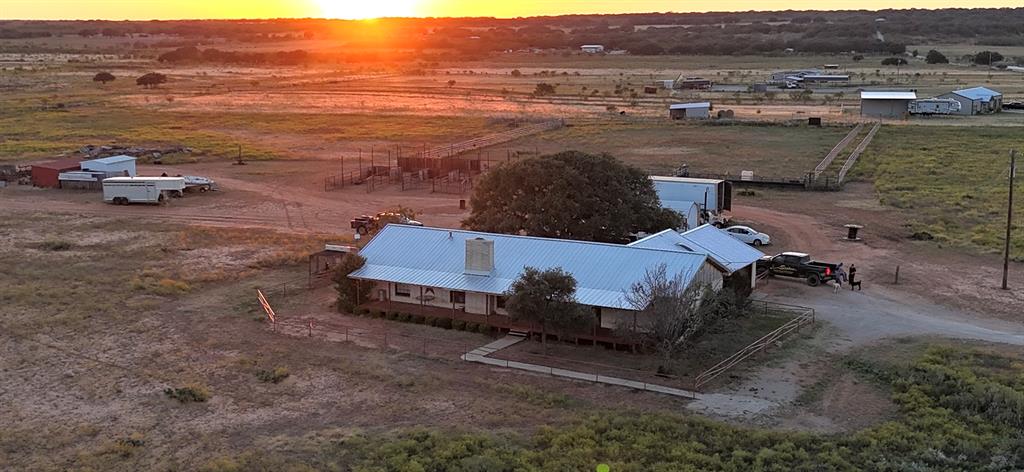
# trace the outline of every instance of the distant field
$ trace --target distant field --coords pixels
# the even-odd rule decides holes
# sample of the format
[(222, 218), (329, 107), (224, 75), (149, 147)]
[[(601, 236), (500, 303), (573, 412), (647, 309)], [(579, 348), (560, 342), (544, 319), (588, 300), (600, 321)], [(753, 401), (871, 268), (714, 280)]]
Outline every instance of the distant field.
[(685, 163), (693, 173), (738, 174), (744, 170), (750, 170), (759, 176), (786, 177), (800, 178), (815, 167), (828, 152), (852, 127), (828, 127), (786, 126), (779, 124), (750, 124), (720, 125), (674, 122), (666, 118), (661, 120), (623, 121), (585, 121), (555, 132), (532, 137), (510, 144), (508, 148), (514, 151), (548, 153), (571, 149), (596, 153), (607, 152), (622, 160), (651, 172), (662, 173), (670, 172)]
[[(1010, 148), (1023, 148), (1019, 128), (976, 128), (897, 126), (884, 126), (862, 157), (854, 171), (861, 177), (873, 180), (882, 203), (907, 210), (913, 217), (909, 222), (915, 231), (928, 231), (938, 242), (984, 251), (997, 252), (1002, 250), (1005, 227), (1007, 182)], [(1015, 215), (1017, 229), (1012, 244), (1014, 257), (1024, 260), (1024, 233), (1020, 225), (1024, 218), (1024, 205), (1017, 205)]]

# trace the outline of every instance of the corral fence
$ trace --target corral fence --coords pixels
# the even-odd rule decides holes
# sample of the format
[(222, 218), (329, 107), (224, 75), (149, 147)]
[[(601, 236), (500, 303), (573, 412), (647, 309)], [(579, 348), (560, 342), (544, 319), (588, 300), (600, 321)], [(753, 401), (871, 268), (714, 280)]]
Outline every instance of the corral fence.
[(815, 310), (811, 308), (757, 300), (750, 301), (754, 313), (760, 313), (767, 314), (772, 312), (792, 313), (796, 316), (786, 323), (765, 335), (697, 376), (694, 383), (694, 388), (698, 390), (708, 383), (742, 362), (772, 346), (787, 336), (805, 326), (815, 323)]
[[(357, 168), (345, 170), (344, 158), (340, 163), (342, 168), (339, 174), (325, 176), (323, 181), (324, 191), (331, 191), (354, 185), (364, 185), (368, 193), (384, 185), (399, 184), (404, 191), (430, 188), (432, 192), (456, 194), (464, 194), (471, 190), (474, 177), (510, 160), (512, 153), (508, 150), (504, 159), (491, 159), (490, 149), (485, 156), (484, 149), (534, 134), (564, 127), (566, 122), (560, 119), (520, 126), (513, 129), (443, 146), (418, 148), (403, 146), (382, 150), (371, 148), (365, 159), (369, 161), (364, 164), (364, 156), (361, 149), (358, 155)], [(473, 151), (477, 151), (476, 156), (465, 156)], [(383, 161), (387, 165), (379, 165)]]
[(511, 141), (534, 134), (561, 128), (566, 125), (563, 119), (557, 119), (529, 125), (521, 126), (513, 129), (443, 146), (423, 150), (418, 157), (428, 159), (438, 159), (444, 157), (454, 157), (463, 153), (492, 146)]

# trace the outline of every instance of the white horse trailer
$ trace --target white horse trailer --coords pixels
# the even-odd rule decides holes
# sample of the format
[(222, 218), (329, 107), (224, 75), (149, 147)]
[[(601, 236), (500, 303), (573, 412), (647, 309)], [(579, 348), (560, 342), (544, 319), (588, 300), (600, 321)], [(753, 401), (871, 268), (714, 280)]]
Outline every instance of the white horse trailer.
[(118, 204), (141, 203), (164, 203), (170, 198), (182, 196), (186, 187), (184, 178), (179, 177), (117, 177), (104, 179), (103, 184), (104, 202)]
[(961, 105), (959, 101), (952, 99), (944, 99), (933, 98), (929, 99), (922, 99), (911, 101), (908, 106), (908, 112), (913, 115), (947, 115), (960, 111)]

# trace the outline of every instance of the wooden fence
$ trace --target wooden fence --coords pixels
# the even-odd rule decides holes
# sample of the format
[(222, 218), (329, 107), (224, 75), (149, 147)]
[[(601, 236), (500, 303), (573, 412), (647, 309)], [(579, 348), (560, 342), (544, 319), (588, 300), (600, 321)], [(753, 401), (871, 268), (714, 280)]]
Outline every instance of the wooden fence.
[(703, 386), (738, 364), (758, 353), (770, 347), (780, 340), (802, 327), (809, 324), (813, 324), (815, 320), (815, 309), (791, 305), (780, 304), (764, 301), (751, 301), (753, 306), (762, 305), (761, 310), (766, 314), (772, 311), (779, 311), (797, 313), (796, 317), (710, 368), (696, 377), (694, 387), (697, 391)]
[(838, 155), (850, 144), (863, 128), (863, 123), (860, 123), (852, 130), (838, 143), (814, 169), (814, 178), (817, 179), (821, 173), (825, 171)]
[(877, 122), (872, 128), (867, 135), (845, 162), (838, 175), (838, 185), (842, 185), (843, 182), (847, 174), (852, 168), (861, 154), (871, 142), (877, 132), (880, 128), (882, 122)]
[(421, 151), (417, 157), (428, 159), (439, 159), (445, 157), (453, 157), (463, 153), (511, 141), (534, 134), (564, 127), (564, 120), (558, 119), (525, 126), (464, 141)]

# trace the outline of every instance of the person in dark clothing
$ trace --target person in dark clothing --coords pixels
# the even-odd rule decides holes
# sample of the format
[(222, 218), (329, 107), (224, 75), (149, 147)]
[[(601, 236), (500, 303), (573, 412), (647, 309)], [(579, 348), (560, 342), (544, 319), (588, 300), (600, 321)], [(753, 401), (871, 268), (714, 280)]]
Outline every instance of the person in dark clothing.
[(856, 280), (856, 274), (857, 270), (854, 264), (851, 264), (848, 274), (848, 279), (850, 284), (851, 290), (861, 289), (861, 283)]

